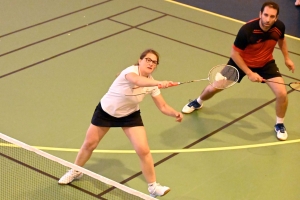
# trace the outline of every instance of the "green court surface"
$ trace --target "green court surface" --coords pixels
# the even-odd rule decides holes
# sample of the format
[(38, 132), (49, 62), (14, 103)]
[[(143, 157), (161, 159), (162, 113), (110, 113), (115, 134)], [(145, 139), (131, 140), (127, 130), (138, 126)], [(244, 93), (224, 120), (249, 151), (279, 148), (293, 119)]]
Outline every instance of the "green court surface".
[[(70, 162), (74, 162), (77, 152), (83, 141), (95, 107), (114, 79), (116, 74), (137, 61), (141, 52), (148, 48), (153, 48), (160, 53), (160, 63), (153, 75), (157, 80), (185, 81), (207, 77), (209, 69), (216, 65), (227, 62), (236, 33), (244, 22), (169, 1), (155, 0), (113, 0), (33, 1), (4, 0), (0, 14), (2, 25), (0, 33), (0, 132)], [(278, 200), (284, 199), (299, 200), (300, 192), (298, 184), (300, 179), (300, 134), (298, 121), (300, 109), (297, 105), (300, 98), (300, 93), (287, 87), (289, 102), (285, 123), (289, 136), (287, 142), (281, 142), (276, 139), (273, 127), (276, 119), (274, 95), (265, 84), (252, 83), (246, 77), (242, 82), (224, 91), (205, 103), (202, 109), (191, 114), (185, 115), (182, 123), (177, 123), (174, 119), (161, 114), (149, 95), (140, 105), (143, 119), (148, 135), (148, 140), (153, 153), (158, 182), (171, 187), (171, 192), (158, 199), (171, 200)], [(113, 127), (98, 146), (92, 157), (84, 167), (89, 170), (147, 194), (146, 182), (140, 172), (139, 161), (129, 141), (120, 129)], [(203, 81), (161, 90), (167, 103), (179, 111), (191, 99), (195, 99), (209, 82)], [(291, 73), (285, 66), (282, 54), (278, 47), (274, 51), (274, 56), (286, 83), (300, 80), (300, 39), (286, 35), (290, 56), (296, 67), (295, 73)], [(51, 191), (60, 190), (57, 180), (64, 174), (56, 174), (54, 178), (47, 177)], [(1, 168), (1, 174), (11, 173), (12, 178), (15, 170), (24, 170), (12, 162), (10, 167)], [(26, 184), (19, 184), (14, 187), (24, 187), (23, 195), (32, 195), (32, 189), (26, 189)], [(9, 187), (1, 183), (0, 196)], [(11, 162), (0, 156), (1, 163)], [(12, 189), (12, 200), (16, 198)], [(80, 185), (80, 180), (73, 184)]]

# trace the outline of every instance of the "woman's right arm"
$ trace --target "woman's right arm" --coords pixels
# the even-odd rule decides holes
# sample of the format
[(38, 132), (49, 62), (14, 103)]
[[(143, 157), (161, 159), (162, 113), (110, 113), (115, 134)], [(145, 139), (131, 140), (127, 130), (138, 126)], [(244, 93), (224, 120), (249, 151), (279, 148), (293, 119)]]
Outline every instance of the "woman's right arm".
[(132, 72), (125, 75), (125, 78), (130, 82), (137, 86), (142, 87), (147, 87), (156, 86), (160, 85), (163, 89), (164, 88), (168, 87), (168, 85), (174, 83), (171, 81), (159, 81), (152, 79), (141, 76), (138, 75)]

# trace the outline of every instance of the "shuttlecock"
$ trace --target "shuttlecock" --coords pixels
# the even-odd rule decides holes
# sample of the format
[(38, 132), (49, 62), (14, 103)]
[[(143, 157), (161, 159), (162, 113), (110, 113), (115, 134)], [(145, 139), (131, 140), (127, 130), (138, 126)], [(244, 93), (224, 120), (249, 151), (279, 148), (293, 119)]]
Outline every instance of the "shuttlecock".
[(223, 80), (227, 80), (227, 78), (222, 75), (222, 74), (218, 72), (215, 77), (215, 80), (218, 81)]

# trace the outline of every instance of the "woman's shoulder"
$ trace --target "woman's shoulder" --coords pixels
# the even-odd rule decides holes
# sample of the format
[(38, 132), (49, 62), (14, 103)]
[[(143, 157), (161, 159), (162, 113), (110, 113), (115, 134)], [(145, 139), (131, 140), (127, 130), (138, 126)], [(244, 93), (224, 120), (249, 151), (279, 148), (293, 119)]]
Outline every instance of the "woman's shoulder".
[(127, 72), (138, 72), (138, 66), (136, 65), (132, 65), (128, 67), (123, 70), (124, 73), (124, 71)]

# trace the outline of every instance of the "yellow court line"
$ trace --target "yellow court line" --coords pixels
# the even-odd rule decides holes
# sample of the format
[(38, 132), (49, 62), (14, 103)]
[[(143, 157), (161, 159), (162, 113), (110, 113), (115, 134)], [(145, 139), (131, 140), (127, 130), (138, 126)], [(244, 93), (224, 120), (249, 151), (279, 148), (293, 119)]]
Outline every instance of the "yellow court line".
[[(218, 14), (205, 10), (195, 7), (181, 3), (171, 0), (165, 0), (165, 1), (175, 4), (185, 7), (200, 11), (201, 12), (216, 16), (222, 18), (232, 21), (237, 22), (243, 24), (247, 23), (246, 22), (238, 20), (228, 17)], [(285, 35), (285, 36), (290, 38), (293, 39), (300, 41), (300, 38), (296, 37), (286, 34)]]
[(245, 22), (238, 20), (228, 17), (218, 14), (205, 10), (195, 7), (181, 3), (171, 0), (164, 0), (171, 3), (177, 4), (181, 6), (189, 8), (200, 11), (204, 13), (205, 13), (216, 16), (222, 18), (226, 19), (240, 23), (244, 24)]
[[(225, 147), (208, 148), (194, 149), (182, 149), (162, 150), (151, 150), (151, 153), (156, 153), (154, 154), (163, 153), (185, 153), (204, 152), (221, 151), (230, 150), (234, 150), (245, 149), (262, 147), (275, 146), (289, 144), (295, 143), (299, 143), (300, 139), (294, 139), (296, 140), (292, 140), (277, 142), (267, 143), (248, 145), (235, 146)], [(78, 152), (79, 150), (80, 149), (62, 148), (46, 147), (36, 146), (32, 146), (35, 148), (42, 150), (52, 151), (71, 152)], [(121, 154), (133, 154), (136, 152), (133, 150), (94, 150), (94, 153), (102, 153)], [(16, 147), (20, 147), (19, 146), (5, 143), (0, 143), (0, 146)]]

